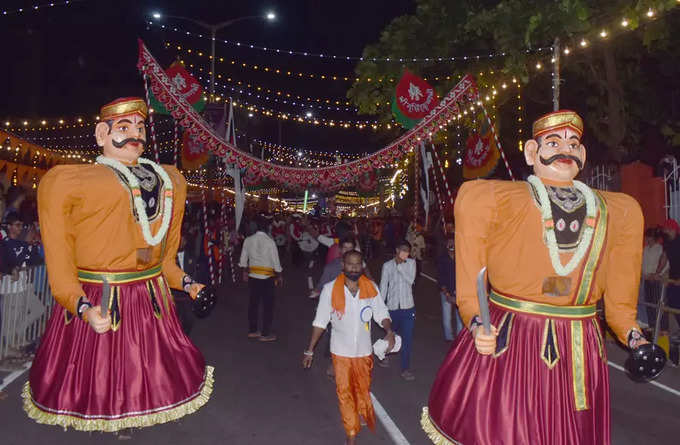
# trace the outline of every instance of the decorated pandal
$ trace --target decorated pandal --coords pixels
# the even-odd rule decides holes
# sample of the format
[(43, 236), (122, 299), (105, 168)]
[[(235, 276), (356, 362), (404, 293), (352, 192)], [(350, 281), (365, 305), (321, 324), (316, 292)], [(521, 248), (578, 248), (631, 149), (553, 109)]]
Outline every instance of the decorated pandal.
[[(171, 79), (140, 40), (138, 66), (145, 79), (145, 86), (190, 136), (201, 143), (206, 151), (221, 157), (225, 163), (235, 165), (246, 170), (245, 183), (252, 185), (265, 181), (271, 182), (291, 191), (316, 190), (328, 193), (356, 187), (365, 188), (372, 186), (375, 180), (371, 178), (377, 169), (390, 167), (420, 146), (431, 141), (434, 135), (445, 129), (448, 125), (479, 108), (484, 109), (476, 84), (472, 76), (467, 75), (446, 95), (439, 101), (425, 95), (423, 103), (414, 105), (420, 114), (411, 129), (393, 142), (369, 155), (337, 165), (322, 166), (315, 168), (301, 168), (275, 164), (240, 150), (222, 137), (215, 130), (173, 86)], [(493, 134), (494, 128), (485, 111), (488, 123), (488, 133)]]
[(27, 187), (36, 188), (41, 177), (54, 165), (81, 162), (81, 158), (51, 151), (7, 132), (0, 130), (0, 180), (11, 185), (21, 185)]
[[(345, 213), (376, 211), (382, 201), (386, 207), (395, 207), (408, 191), (408, 162), (421, 156), (420, 146), (432, 156), (433, 190), (437, 193), (440, 208), (451, 205), (453, 195), (446, 178), (449, 161), (440, 159), (452, 148), (434, 147), (433, 140), (452, 123), (459, 127), (466, 126), (465, 154), (461, 152), (462, 143), (458, 141), (458, 162), (466, 178), (483, 177), (493, 172), (498, 160), (505, 157), (474, 78), (466, 74), (448, 94), (440, 98), (433, 94), (433, 89), (425, 80), (406, 72), (397, 86), (393, 106), (395, 116), (408, 131), (386, 146), (369, 154), (348, 153), (318, 150), (305, 147), (292, 147), (255, 139), (257, 156), (236, 147), (237, 134), (228, 142), (202, 112), (205, 104), (201, 85), (178, 62), (164, 70), (140, 41), (138, 67), (143, 75), (148, 103), (152, 104), (151, 137), (147, 144), (147, 157), (177, 164), (187, 179), (190, 199), (201, 199), (203, 192), (209, 201), (228, 201), (234, 197), (233, 180), (223, 173), (226, 165), (234, 165), (240, 167), (247, 198), (269, 201), (269, 207), (300, 211), (312, 209), (319, 201), (336, 200), (338, 212)], [(92, 138), (90, 119), (79, 118), (71, 125), (62, 119), (54, 122), (44, 119), (35, 129), (29, 125), (9, 128), (11, 133), (0, 132), (0, 140), (7, 140), (0, 151), (0, 174), (5, 173), (9, 181), (35, 187), (48, 168), (58, 163), (92, 163), (99, 150), (88, 140)], [(179, 89), (174, 82), (178, 72), (184, 77), (186, 88), (195, 87), (192, 94)], [(389, 175), (378, 179), (378, 174)], [(307, 199), (301, 197), (306, 190)]]

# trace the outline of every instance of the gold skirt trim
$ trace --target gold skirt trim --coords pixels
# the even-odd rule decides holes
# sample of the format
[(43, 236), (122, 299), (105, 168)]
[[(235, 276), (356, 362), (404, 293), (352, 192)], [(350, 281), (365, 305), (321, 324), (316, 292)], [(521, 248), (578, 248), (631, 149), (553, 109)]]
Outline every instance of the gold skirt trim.
[(63, 427), (65, 431), (70, 427), (76, 430), (85, 431), (113, 432), (128, 428), (138, 428), (147, 427), (172, 421), (193, 413), (207, 403), (213, 390), (214, 377), (213, 376), (214, 370), (213, 366), (206, 366), (206, 374), (202, 389), (196, 397), (182, 404), (163, 411), (117, 419), (85, 419), (70, 415), (49, 413), (38, 408), (32, 399), (29, 382), (25, 383), (22, 393), (24, 410), (30, 418), (41, 424), (56, 425)]
[(430, 417), (428, 407), (423, 407), (420, 422), (422, 428), (434, 445), (463, 445), (458, 442), (450, 438), (449, 438), (439, 431), (439, 429), (435, 426)]

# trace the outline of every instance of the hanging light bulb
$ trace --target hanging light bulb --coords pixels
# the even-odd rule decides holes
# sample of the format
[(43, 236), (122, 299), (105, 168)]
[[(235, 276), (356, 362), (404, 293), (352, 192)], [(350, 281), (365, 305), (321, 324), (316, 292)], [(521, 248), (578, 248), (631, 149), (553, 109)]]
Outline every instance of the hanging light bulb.
[(584, 39), (582, 39), (580, 43), (581, 48), (582, 47), (586, 47), (588, 44), (586, 40)]
[(621, 23), (622, 28), (623, 27), (627, 27), (629, 24), (629, 23), (628, 19), (624, 18)]
[(606, 38), (608, 34), (606, 30), (603, 29), (600, 33), (600, 35), (602, 38)]

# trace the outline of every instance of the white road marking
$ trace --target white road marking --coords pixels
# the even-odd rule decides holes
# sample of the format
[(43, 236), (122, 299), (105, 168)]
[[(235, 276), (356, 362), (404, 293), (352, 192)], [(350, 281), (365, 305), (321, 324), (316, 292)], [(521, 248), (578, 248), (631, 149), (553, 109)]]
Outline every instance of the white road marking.
[(373, 393), (370, 393), (375, 413), (388, 433), (391, 438), (396, 445), (411, 445), (391, 418), (380, 403)]
[(433, 282), (437, 283), (437, 280), (431, 276), (422, 272), (421, 271), (420, 275)]
[[(680, 391), (677, 390), (668, 386), (662, 384), (655, 381), (651, 381), (650, 384), (660, 388), (677, 396), (680, 396)], [(608, 361), (609, 366), (613, 367), (613, 368), (623, 372), (625, 373), (626, 372), (624, 368), (620, 365), (611, 361)]]
[(25, 364), (23, 369), (21, 369), (14, 371), (4, 378), (2, 384), (0, 384), (0, 391), (2, 390), (18, 378), (26, 371), (31, 368), (32, 362), (29, 362)]

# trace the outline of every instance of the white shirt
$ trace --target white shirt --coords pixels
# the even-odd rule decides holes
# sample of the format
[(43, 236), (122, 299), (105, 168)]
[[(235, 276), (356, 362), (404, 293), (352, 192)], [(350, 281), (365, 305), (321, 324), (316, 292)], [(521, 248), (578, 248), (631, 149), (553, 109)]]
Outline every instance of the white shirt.
[(414, 307), (414, 301), (412, 288), (416, 275), (416, 265), (415, 260), (411, 258), (407, 258), (405, 262), (399, 264), (393, 259), (384, 263), (381, 274), (380, 289), (381, 293), (384, 297), (389, 310), (408, 309)]
[(387, 309), (379, 292), (374, 298), (360, 299), (360, 289), (354, 297), (345, 285), (344, 287), (345, 301), (345, 312), (341, 317), (332, 309), (332, 292), (336, 279), (325, 285), (321, 292), (313, 325), (324, 330), (330, 321), (332, 326), (330, 348), (332, 354), (345, 357), (363, 357), (372, 355), (371, 326), (371, 318), (379, 324), (386, 319), (390, 319)]
[(317, 239), (319, 243), (325, 246), (330, 248), (335, 242), (334, 238), (321, 234), (320, 234)]
[(301, 239), (298, 242), (299, 248), (304, 252), (314, 252), (317, 248), (319, 244), (319, 241), (313, 237), (307, 232), (305, 231), (302, 235)]
[[(655, 243), (651, 246), (645, 246), (643, 250), (643, 254), (642, 269), (643, 276), (656, 273), (659, 263), (661, 257), (663, 252), (663, 248), (659, 243)], [(661, 273), (667, 272), (668, 263), (662, 272)]]
[(418, 260), (422, 260), (422, 254), (425, 247), (425, 242), (424, 237), (420, 234), (414, 234), (414, 235), (411, 241), (409, 241), (411, 245), (411, 253), (413, 257)]
[[(282, 271), (278, 254), (278, 250), (274, 241), (265, 232), (257, 231), (256, 233), (248, 237), (244, 240), (239, 263), (240, 267), (245, 268), (249, 266), (256, 266), (270, 268), (279, 273)], [(249, 277), (261, 279), (269, 278), (269, 276), (255, 273), (249, 273)]]
[(275, 242), (277, 246), (281, 247), (285, 245), (287, 240), (287, 236), (285, 232), (285, 225), (286, 225), (285, 221), (273, 221), (269, 229), (269, 234)]

